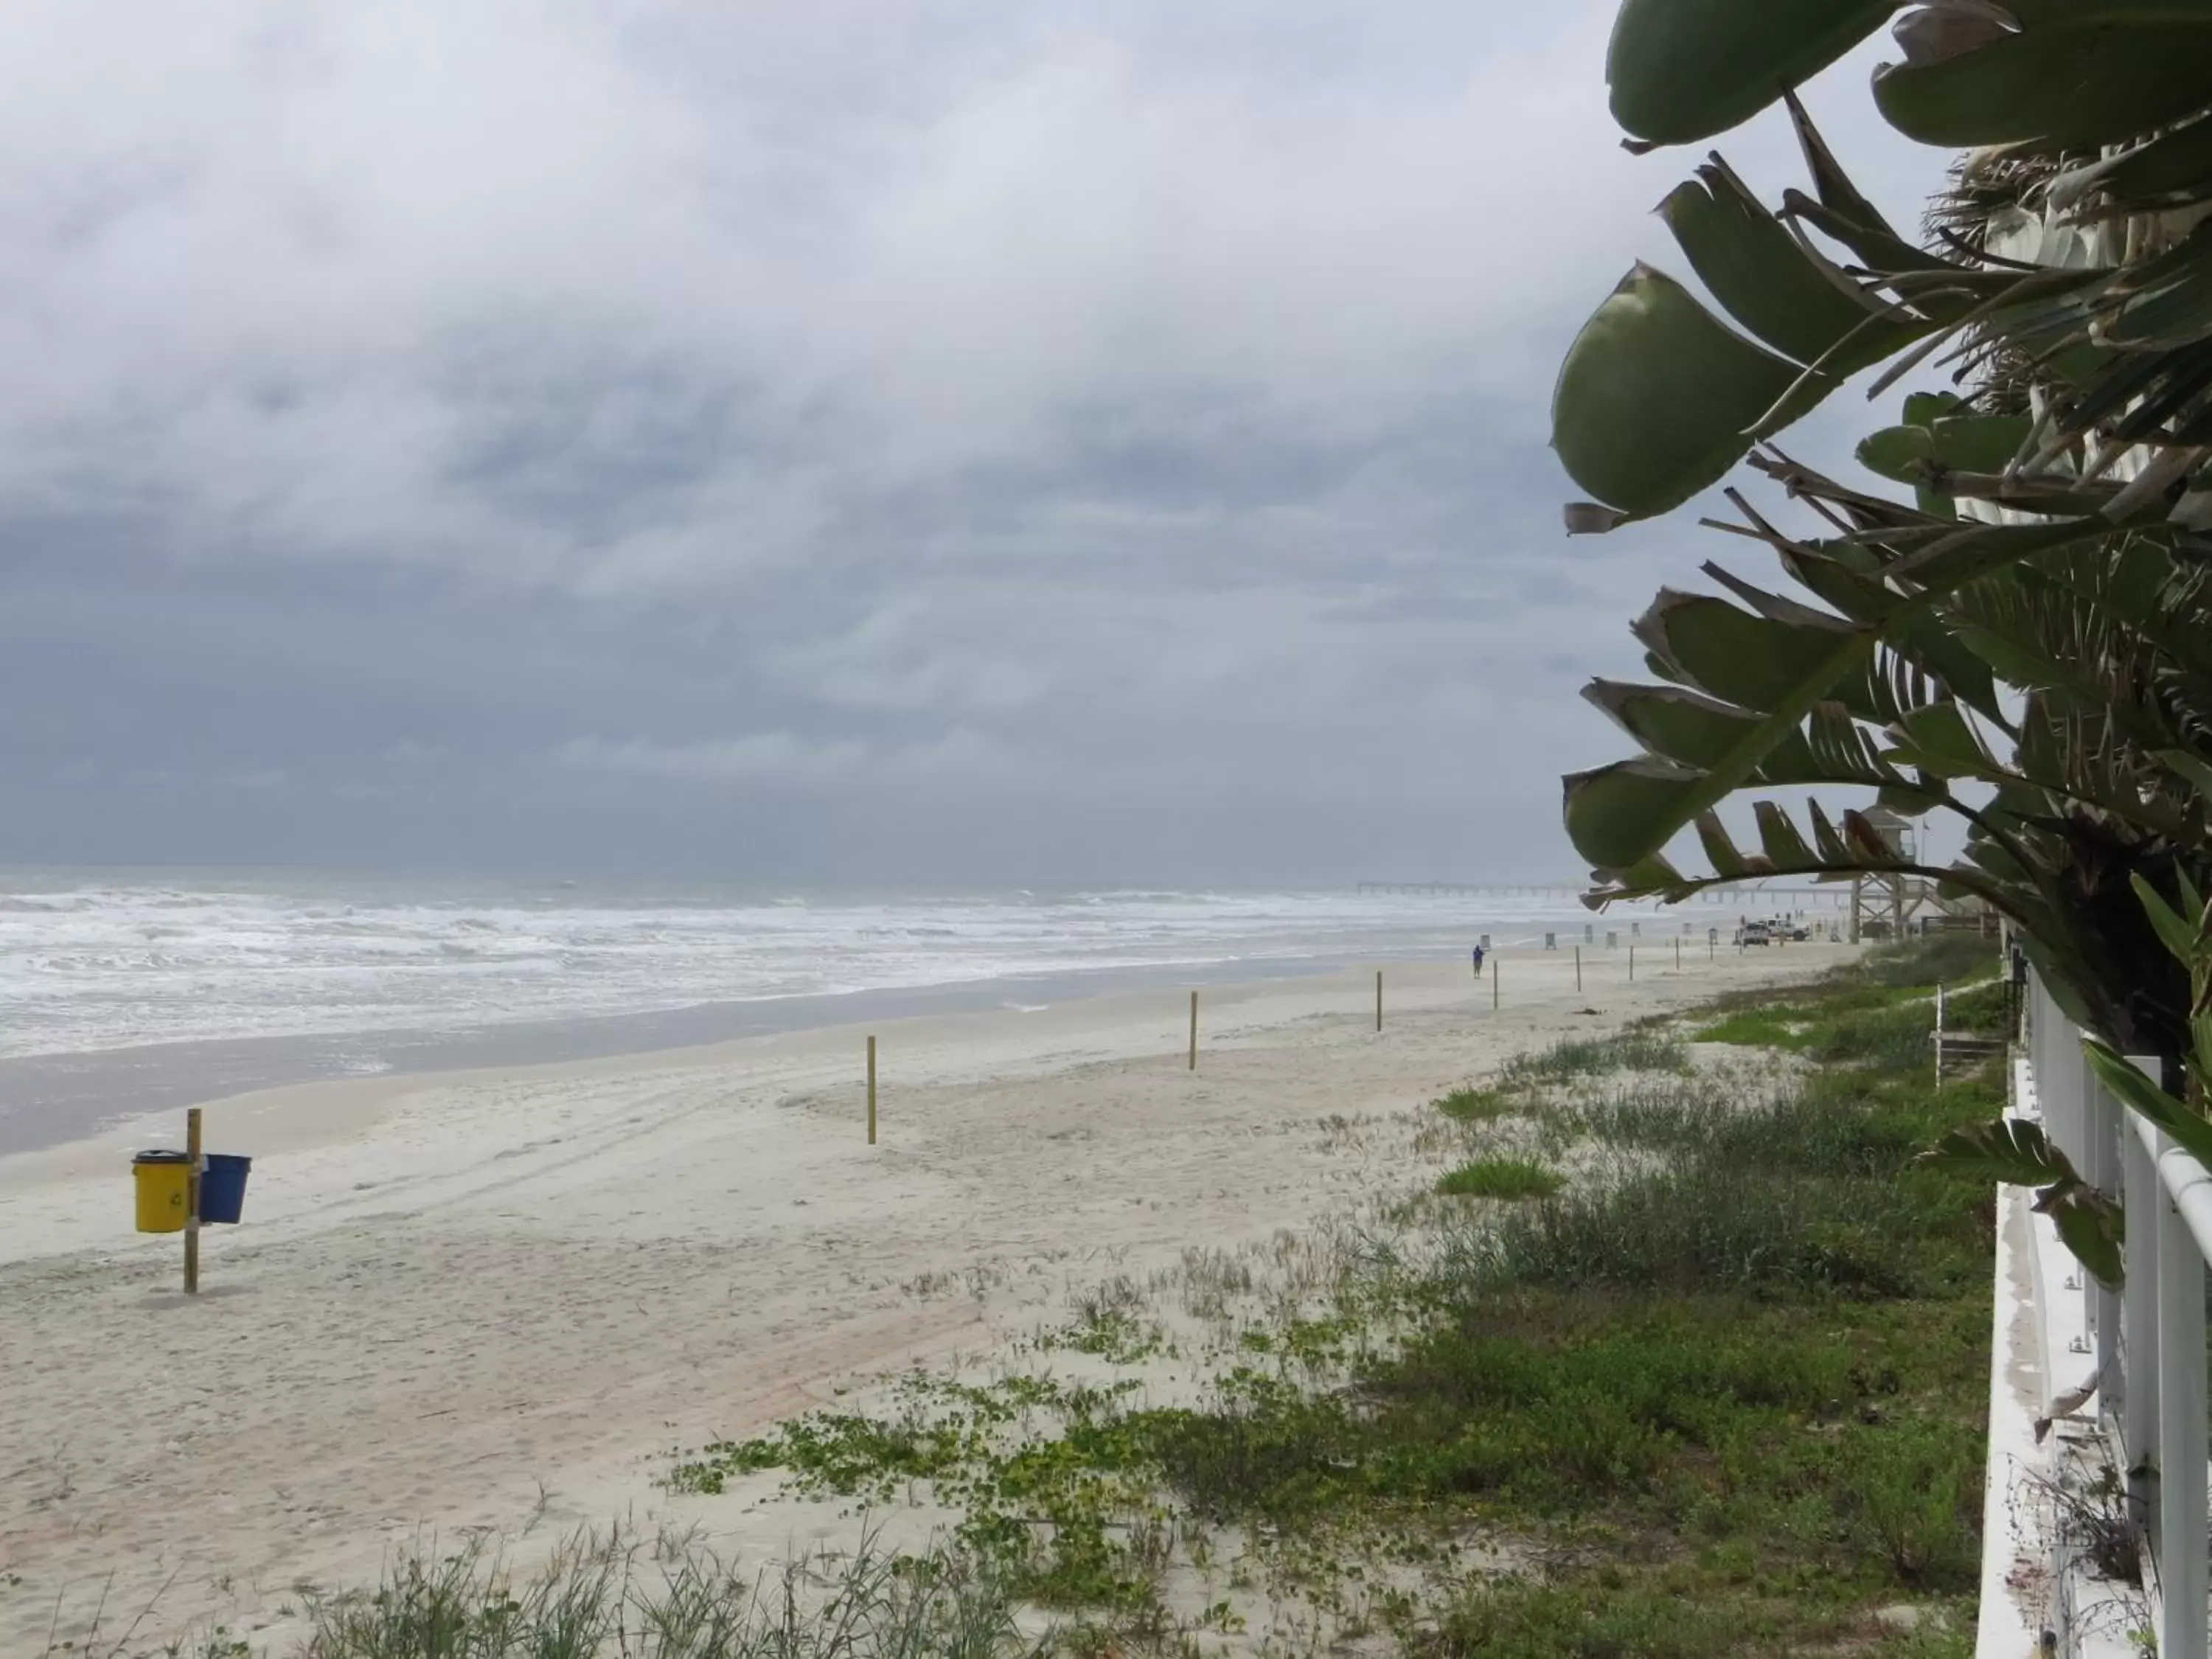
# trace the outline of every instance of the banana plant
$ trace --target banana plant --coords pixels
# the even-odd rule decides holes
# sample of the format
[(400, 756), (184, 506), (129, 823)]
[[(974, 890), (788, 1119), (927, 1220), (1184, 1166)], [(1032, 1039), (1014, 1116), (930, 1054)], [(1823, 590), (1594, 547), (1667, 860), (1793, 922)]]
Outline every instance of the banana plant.
[(2212, 906), (2194, 883), (2184, 881), (2181, 908), (2172, 905), (2148, 884), (2137, 879), (2136, 894), (2160, 940), (2188, 973), (2191, 983), (2190, 1042), (2184, 1056), (2185, 1090), (2177, 1095), (2134, 1065), (2114, 1046), (2093, 1036), (2084, 1039), (2085, 1054), (2100, 1081), (2115, 1097), (2164, 1131), (2194, 1158), (2212, 1168), (2212, 1118), (2207, 1115), (2209, 1078), (2212, 1078)]
[(1986, 1181), (2039, 1188), (2034, 1210), (2049, 1217), (2069, 1252), (2104, 1284), (2117, 1288), (2124, 1282), (2124, 1219), (2120, 1205), (2082, 1178), (2065, 1153), (2035, 1122), (2002, 1117), (1991, 1122), (1954, 1129), (1920, 1157), (1920, 1162)]
[[(2187, 973), (2191, 982), (2190, 1042), (2185, 1055), (2186, 1097), (2169, 1091), (2109, 1043), (2092, 1036), (2084, 1039), (2084, 1054), (2101, 1083), (2114, 1098), (2162, 1130), (2191, 1155), (2212, 1168), (2212, 1120), (2205, 1115), (2205, 1079), (2212, 1073), (2212, 907), (2186, 875), (2181, 877), (2182, 906), (2178, 909), (2138, 875), (2133, 884), (2136, 896), (2160, 940)], [(2099, 1279), (2116, 1288), (2124, 1282), (2124, 1218), (2118, 1204), (2082, 1179), (2065, 1154), (2036, 1124), (2011, 1118), (1954, 1130), (1922, 1157), (1923, 1162), (1990, 1180), (2039, 1188), (2035, 1209), (2051, 1217), (2064, 1244)]]
[(2006, 142), (1982, 135), (1995, 131), (2023, 139), (2102, 143), (2180, 117), (2209, 100), (2195, 95), (2212, 33), (2212, 4), (2197, 0), (1627, 0), (1618, 15), (1606, 64), (1613, 114), (1638, 149), (1701, 141), (1737, 126), (1850, 51), (1900, 11), (1896, 33), (1905, 63), (1877, 72), (1875, 94), (1886, 115), (1902, 130), (1929, 143), (1954, 145)]
[[(1643, 756), (1570, 781), (1568, 823), (1577, 845), (1601, 861), (1601, 899), (1632, 894), (1671, 897), (1756, 875), (1913, 874), (1983, 899), (2015, 921), (2050, 976), (2081, 988), (2077, 1017), (2136, 1048), (2169, 1048), (2179, 1036), (2185, 998), (2129, 890), (2128, 874), (2143, 870), (2173, 891), (2172, 870), (2202, 862), (2203, 809), (2185, 776), (2212, 727), (2212, 618), (2200, 580), (2176, 577), (2163, 526), (2131, 544), (2098, 535), (2061, 545), (2047, 526), (1979, 526), (1964, 544), (2007, 560), (2022, 536), (2051, 544), (2038, 562), (2006, 562), (1902, 623), (1900, 599), (1924, 598), (1911, 530), (1948, 527), (1917, 509), (1856, 497), (1801, 465), (1774, 464), (1797, 494), (1856, 511), (1861, 529), (1823, 544), (1793, 540), (1751, 516), (1809, 603), (1753, 586), (1716, 564), (1705, 568), (1736, 600), (1668, 591), (1634, 627), (1662, 685), (1596, 681), (1584, 693), (1640, 744)], [(1759, 850), (1739, 850), (1711, 805), (1692, 818), (1711, 873), (1686, 875), (1644, 842), (1651, 820), (1684, 794), (1722, 795), (1714, 777), (1750, 738), (1759, 748), (1733, 787), (1853, 786), (1909, 814), (1948, 811), (1966, 821), (1970, 857), (1960, 866), (1921, 866), (1897, 858), (1857, 814), (1807, 810), (1808, 834), (1771, 801), (1758, 805)], [(1802, 719), (1789, 704), (1809, 661), (1839, 646), (1862, 654)], [(2105, 994), (2112, 983), (2139, 988), (2124, 1000)]]
[[(1638, 741), (1637, 757), (1566, 779), (1567, 831), (1596, 869), (1593, 902), (1641, 893), (1674, 896), (1749, 874), (1917, 873), (1983, 898), (2015, 921), (2057, 993), (2085, 1023), (2133, 1051), (2174, 1052), (2185, 1039), (2188, 996), (2130, 889), (2138, 875), (2170, 896), (2212, 872), (2188, 769), (2212, 755), (2212, 658), (2201, 573), (2212, 561), (2212, 231), (2200, 229), (2212, 197), (2212, 0), (1948, 0), (1910, 6), (1842, 0), (1626, 0), (1607, 64), (1614, 112), (1638, 149), (1709, 137), (1780, 100), (1796, 125), (1812, 184), (1770, 212), (1716, 155), (1661, 205), (1680, 254), (1727, 320), (1652, 266), (1635, 268), (1574, 342), (1554, 392), (1554, 447), (1591, 500), (1567, 508), (1570, 531), (1597, 533), (1679, 507), (1746, 459), (1826, 521), (1816, 539), (1784, 532), (1732, 489), (1737, 531), (1771, 547), (1802, 599), (1705, 568), (1735, 600), (1666, 592), (1636, 627), (1659, 685), (1597, 682), (1586, 693)], [(2000, 145), (1970, 160), (1927, 247), (1903, 238), (1847, 177), (1794, 96), (1795, 87), (1893, 16), (1905, 61), (1876, 72), (1875, 101), (1899, 130), (1931, 143)], [(1965, 392), (1908, 398), (1901, 422), (1868, 436), (1858, 457), (1873, 473), (1912, 489), (1910, 503), (1849, 489), (1783, 455), (1772, 440), (1851, 376), (1880, 366), (1876, 393), (1923, 366), (1950, 367)], [(1962, 864), (1924, 871), (1898, 859), (1856, 814), (1808, 809), (1808, 835), (1772, 801), (1758, 803), (1759, 852), (1735, 848), (1717, 809), (1743, 789), (1855, 786), (1904, 811), (1960, 813), (1970, 836)], [(1684, 876), (1664, 849), (1694, 826), (1711, 873)]]

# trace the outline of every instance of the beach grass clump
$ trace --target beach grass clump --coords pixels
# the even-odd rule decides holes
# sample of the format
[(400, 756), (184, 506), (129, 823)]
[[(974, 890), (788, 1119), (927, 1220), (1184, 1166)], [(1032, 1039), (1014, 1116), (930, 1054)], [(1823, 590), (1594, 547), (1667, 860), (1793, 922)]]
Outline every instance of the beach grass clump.
[(1947, 1029), (1959, 1032), (2001, 1036), (2005, 1034), (2012, 1013), (2008, 986), (2001, 979), (1992, 979), (1950, 994), (1946, 1000), (1945, 1018)]
[(1802, 1050), (1811, 1059), (1824, 1062), (1840, 1062), (1899, 1073), (1931, 1065), (1935, 1011), (1932, 999), (1916, 1000), (1879, 1011), (1848, 1011), (1812, 1027)]
[(1743, 1106), (1738, 1092), (1723, 1079), (1710, 1077), (1642, 1079), (1601, 1096), (1587, 1092), (1557, 1107), (1552, 1116), (1563, 1133), (1609, 1149), (1672, 1154), (1705, 1143), (1720, 1130), (1721, 1121), (1737, 1115)]
[(1736, 1010), (1693, 1032), (1692, 1042), (1793, 1050), (1799, 1048), (1803, 1041), (1802, 1025), (1791, 1018), (1789, 1009), (1753, 1007)]
[(1053, 1340), (1053, 1344), (1073, 1352), (1104, 1358), (1115, 1364), (1133, 1365), (1170, 1351), (1164, 1327), (1159, 1322), (1142, 1320), (1125, 1309), (1108, 1308), (1085, 1310), (1079, 1321)]
[(1564, 1039), (1536, 1053), (1516, 1057), (1501, 1070), (1500, 1079), (1508, 1088), (1550, 1085), (1613, 1073), (1680, 1072), (1686, 1069), (1690, 1060), (1680, 1038), (1656, 1030), (1638, 1030), (1605, 1037)]
[(1492, 1121), (1524, 1109), (1526, 1103), (1500, 1089), (1468, 1085), (1452, 1091), (1433, 1102), (1433, 1107), (1445, 1116), (1461, 1123), (1476, 1123)]
[(1947, 931), (1910, 941), (1878, 946), (1832, 972), (1834, 979), (1840, 984), (1919, 991), (1939, 983), (1956, 983), (1987, 976), (1998, 961), (1995, 940), (1975, 933)]
[(1493, 1156), (1472, 1161), (1446, 1173), (1437, 1182), (1436, 1190), (1441, 1195), (1511, 1200), (1548, 1196), (1560, 1190), (1565, 1179), (1556, 1172), (1533, 1160), (1510, 1156)]
[(906, 1554), (884, 1550), (866, 1532), (852, 1554), (823, 1553), (757, 1577), (683, 1540), (659, 1540), (649, 1549), (618, 1535), (581, 1534), (566, 1542), (541, 1571), (518, 1578), (494, 1546), (478, 1539), (447, 1553), (417, 1548), (397, 1556), (374, 1591), (310, 1601), (311, 1631), (301, 1659), (1035, 1659), (1054, 1645), (1051, 1634), (1025, 1634), (1016, 1618), (1019, 1602), (982, 1560), (946, 1548)]
[(1678, 1035), (1651, 1022), (1640, 1022), (1622, 1032), (1601, 1038), (1565, 1038), (1544, 1049), (1510, 1059), (1490, 1083), (1464, 1085), (1431, 1103), (1439, 1114), (1462, 1125), (1480, 1124), (1507, 1117), (1528, 1116), (1552, 1125), (1573, 1103), (1562, 1098), (1562, 1090), (1595, 1078), (1620, 1073), (1680, 1073), (1689, 1070), (1689, 1050)]
[(1037, 1352), (1069, 1351), (1103, 1358), (1116, 1365), (1133, 1366), (1158, 1357), (1172, 1356), (1176, 1351), (1163, 1322), (1152, 1314), (1152, 1293), (1126, 1275), (1118, 1275), (1084, 1291), (1074, 1298), (1075, 1322), (1060, 1330), (1041, 1334), (1030, 1345)]

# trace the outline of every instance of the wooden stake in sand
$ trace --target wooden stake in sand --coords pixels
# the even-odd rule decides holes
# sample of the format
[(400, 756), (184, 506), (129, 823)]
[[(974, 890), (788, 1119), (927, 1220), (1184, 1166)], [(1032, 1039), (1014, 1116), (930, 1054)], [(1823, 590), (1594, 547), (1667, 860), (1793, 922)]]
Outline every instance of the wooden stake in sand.
[(1377, 969), (1376, 975), (1376, 1029), (1378, 1033), (1382, 1031), (1383, 1020), (1383, 980), (1382, 970)]
[(1194, 1073), (1198, 1049), (1198, 1022), (1199, 993), (1194, 988), (1190, 993), (1188, 1068)]
[(1491, 964), (1491, 981), (1492, 991), (1492, 1002), (1493, 1011), (1497, 1010), (1499, 1005), (1499, 990), (1498, 986), (1499, 977), (1502, 969), (1502, 958), (1492, 961)]
[(203, 1128), (202, 1109), (194, 1107), (188, 1109), (187, 1146), (187, 1210), (185, 1230), (184, 1288), (187, 1294), (197, 1294), (198, 1287), (198, 1257), (203, 1158)]
[(867, 1136), (867, 1144), (872, 1146), (878, 1143), (878, 1087), (877, 1040), (872, 1034), (866, 1040)]
[(1635, 945), (1630, 945), (1628, 955), (1628, 979), (1632, 982), (1634, 976), (1635, 957)]
[(1578, 994), (1583, 991), (1582, 958), (1581, 945), (1575, 946), (1575, 969), (1577, 990)]
[(1681, 964), (1680, 946), (1680, 943), (1679, 936), (1674, 942), (1675, 962), (1674, 965), (1677, 972), (1680, 970)]

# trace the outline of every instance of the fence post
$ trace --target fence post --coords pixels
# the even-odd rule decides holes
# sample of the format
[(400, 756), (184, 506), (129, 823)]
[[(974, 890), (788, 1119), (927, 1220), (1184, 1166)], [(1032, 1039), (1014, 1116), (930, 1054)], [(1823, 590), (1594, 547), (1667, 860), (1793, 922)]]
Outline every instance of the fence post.
[[(2081, 1167), (2088, 1185), (2109, 1197), (2118, 1199), (2122, 1176), (2122, 1107), (2101, 1086), (2076, 1036), (2069, 1057), (2080, 1077), (2084, 1104), (2085, 1160)], [(2110, 1424), (2125, 1386), (2120, 1359), (2122, 1313), (2119, 1293), (2085, 1272), (2100, 1381), (2099, 1413)]]
[(1194, 988), (1189, 994), (1189, 1030), (1188, 1068), (1194, 1073), (1198, 1049), (1199, 992)]
[(2158, 1405), (2159, 1486), (2158, 1561), (2162, 1601), (2157, 1635), (2159, 1659), (2207, 1659), (2207, 1512), (2204, 1262), (2187, 1224), (2163, 1188), (2163, 1176), (2154, 1211), (2160, 1261), (2157, 1316), (2159, 1354), (2172, 1361), (2161, 1376)]
[(1583, 990), (1582, 962), (1582, 947), (1578, 945), (1574, 948), (1576, 989), (1579, 994)]
[(872, 1146), (878, 1143), (878, 1085), (877, 1038), (871, 1034), (866, 1040), (867, 1144)]
[(2147, 1219), (2165, 1206), (2155, 1169), (2156, 1152), (2143, 1139), (2144, 1126), (2130, 1125), (2124, 1139), (2124, 1202), (2138, 1218), (2126, 1236), (2122, 1352), (2123, 1374), (2122, 1428), (2130, 1514), (2141, 1545), (2148, 1549), (2156, 1504), (2154, 1471), (2159, 1460), (2160, 1374), (2160, 1352), (2158, 1338), (2160, 1228)]
[(1939, 1091), (1942, 1085), (1944, 1067), (1945, 994), (1943, 986), (1939, 982), (1936, 988), (1934, 1033), (1933, 1036), (1936, 1084)]

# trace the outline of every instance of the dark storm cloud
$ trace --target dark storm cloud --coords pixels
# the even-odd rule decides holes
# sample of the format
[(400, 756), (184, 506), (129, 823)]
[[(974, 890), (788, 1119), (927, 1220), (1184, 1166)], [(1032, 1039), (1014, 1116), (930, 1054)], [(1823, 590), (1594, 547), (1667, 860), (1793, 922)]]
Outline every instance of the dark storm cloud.
[[(1363, 871), (1559, 872), (1555, 774), (1617, 747), (1572, 683), (1636, 662), (1622, 627), (1660, 580), (1688, 578), (1710, 542), (1678, 525), (1568, 544), (1544, 409), (1565, 341), (1634, 255), (1668, 252), (1648, 209), (1688, 161), (1622, 156), (1602, 111), (1606, 0), (1550, 8), (877, 0), (744, 9), (683, 0), (312, 9), (224, 0), (156, 19), (118, 0), (31, 0), (0, 17), (0, 761), (21, 790), (0, 828), (0, 858), (708, 866), (770, 877), (1334, 880)], [(1816, 96), (1841, 147), (1907, 210), (1933, 167), (1870, 131), (1855, 69)], [(1776, 121), (1729, 145), (1764, 186), (1796, 176)]]

